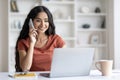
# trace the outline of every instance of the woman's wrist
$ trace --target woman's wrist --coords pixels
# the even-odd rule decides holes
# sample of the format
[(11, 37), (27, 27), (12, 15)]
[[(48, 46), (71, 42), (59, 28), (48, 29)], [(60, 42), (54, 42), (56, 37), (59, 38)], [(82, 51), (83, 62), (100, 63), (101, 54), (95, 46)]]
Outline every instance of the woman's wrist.
[(34, 47), (35, 43), (31, 42), (30, 45), (32, 47)]

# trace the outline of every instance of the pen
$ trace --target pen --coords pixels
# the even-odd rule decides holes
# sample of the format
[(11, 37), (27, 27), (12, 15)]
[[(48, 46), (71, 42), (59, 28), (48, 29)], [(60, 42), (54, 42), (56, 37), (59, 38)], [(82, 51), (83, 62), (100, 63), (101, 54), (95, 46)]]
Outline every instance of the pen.
[(14, 76), (9, 74), (8, 76), (12, 78), (14, 78)]
[(26, 70), (20, 73), (23, 75), (25, 75), (30, 71)]

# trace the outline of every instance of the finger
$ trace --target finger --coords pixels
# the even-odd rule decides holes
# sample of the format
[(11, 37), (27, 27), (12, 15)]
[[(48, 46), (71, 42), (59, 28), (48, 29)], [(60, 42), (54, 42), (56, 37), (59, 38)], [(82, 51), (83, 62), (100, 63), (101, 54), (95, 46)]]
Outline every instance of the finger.
[(31, 32), (31, 31), (35, 30), (36, 31), (38, 29), (32, 28), (30, 27), (29, 31)]
[(34, 30), (33, 33), (37, 35), (39, 34)]
[(34, 33), (33, 36), (34, 37), (36, 38), (37, 35)]
[(37, 37), (38, 33), (35, 31), (33, 31), (32, 34), (34, 37)]
[(29, 31), (30, 32), (31, 32), (35, 29), (30, 28)]

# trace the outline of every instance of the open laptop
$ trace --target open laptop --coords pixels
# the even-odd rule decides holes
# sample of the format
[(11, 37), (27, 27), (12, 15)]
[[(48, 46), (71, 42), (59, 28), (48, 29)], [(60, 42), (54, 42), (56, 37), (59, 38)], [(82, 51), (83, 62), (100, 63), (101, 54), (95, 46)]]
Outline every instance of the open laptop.
[(52, 63), (51, 66), (51, 70), (49, 76), (49, 77), (53, 78), (54, 77), (65, 77), (80, 76), (85, 76), (89, 75), (90, 70), (92, 66), (93, 59), (94, 53), (94, 48), (55, 48), (53, 55)]

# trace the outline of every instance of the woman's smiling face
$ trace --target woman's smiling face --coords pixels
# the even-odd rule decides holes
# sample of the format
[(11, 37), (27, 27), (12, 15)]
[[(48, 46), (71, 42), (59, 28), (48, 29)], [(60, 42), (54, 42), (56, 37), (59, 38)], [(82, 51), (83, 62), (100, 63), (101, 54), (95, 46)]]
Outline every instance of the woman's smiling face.
[(37, 29), (37, 32), (39, 33), (43, 32), (41, 33), (45, 33), (45, 32), (49, 27), (49, 23), (47, 14), (45, 12), (42, 12), (38, 13), (38, 14), (33, 21), (35, 29)]

